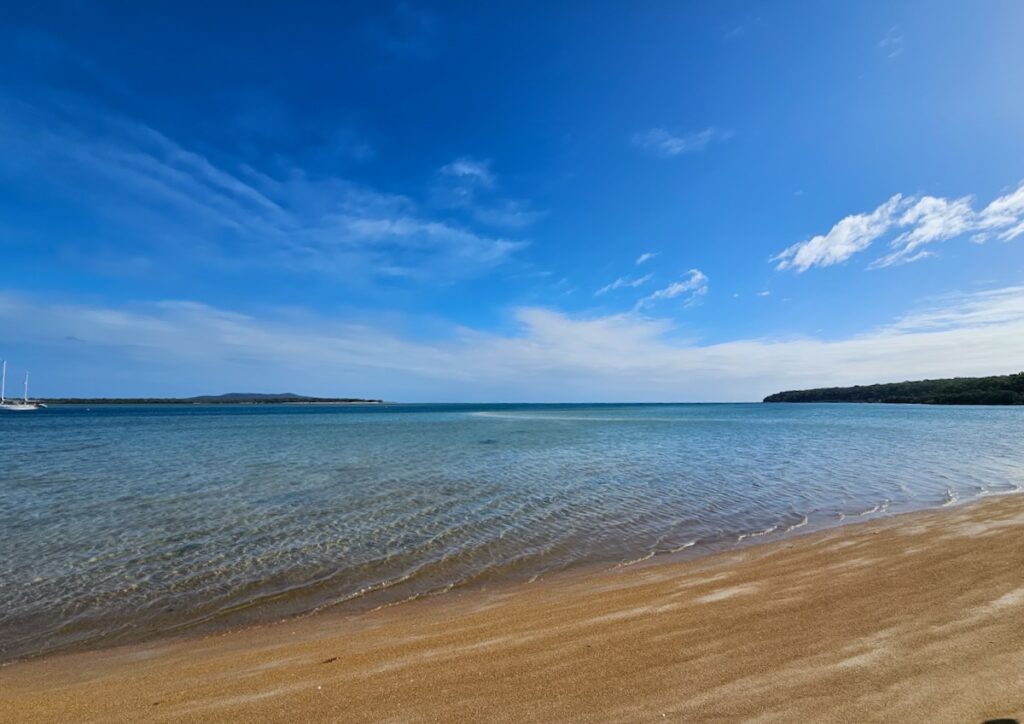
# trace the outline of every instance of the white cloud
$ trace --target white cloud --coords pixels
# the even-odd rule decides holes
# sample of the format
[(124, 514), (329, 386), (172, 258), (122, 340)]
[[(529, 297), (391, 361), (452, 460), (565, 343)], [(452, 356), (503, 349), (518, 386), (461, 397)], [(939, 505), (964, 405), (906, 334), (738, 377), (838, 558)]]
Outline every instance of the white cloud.
[(264, 310), (258, 317), (191, 302), (164, 302), (114, 308), (52, 302), (0, 293), (0, 337), (19, 340), (22, 356), (38, 356), (32, 365), (39, 394), (173, 395), (234, 390), (293, 391), (314, 394), (374, 396), (405, 400), (751, 400), (782, 389), (1020, 371), (1024, 357), (1024, 287), (1017, 286), (938, 298), (880, 328), (839, 340), (808, 338), (740, 339), (711, 345), (679, 338), (671, 322), (636, 314), (580, 318), (549, 309), (531, 307), (515, 310), (516, 330), (504, 335), (451, 326), (427, 343), (379, 320), (338, 320), (304, 315), (293, 310)]
[(493, 187), (496, 179), (490, 169), (490, 162), (486, 160), (477, 160), (466, 157), (462, 157), (440, 168), (440, 174), (478, 183), (486, 187)]
[(896, 222), (897, 227), (913, 227), (896, 237), (890, 244), (894, 251), (872, 263), (871, 268), (884, 267), (916, 260), (926, 256), (927, 252), (918, 251), (923, 245), (952, 238), (964, 234), (972, 228), (975, 222), (970, 197), (951, 200), (929, 196), (925, 196), (914, 203), (904, 212)]
[(757, 296), (760, 297), (765, 297), (770, 296), (771, 292), (768, 290), (765, 290), (757, 292)]
[(634, 134), (631, 141), (637, 147), (662, 157), (671, 157), (703, 150), (714, 141), (726, 140), (731, 136), (731, 132), (709, 127), (701, 131), (680, 135), (674, 135), (663, 128), (653, 128)]
[(684, 306), (692, 306), (698, 303), (708, 290), (708, 277), (698, 269), (690, 269), (682, 280), (674, 282), (662, 289), (658, 290), (636, 302), (635, 309), (639, 310), (652, 305), (660, 301), (679, 297), (683, 295), (688, 295)]
[(1015, 190), (994, 200), (980, 212), (977, 225), (980, 233), (976, 240), (983, 241), (994, 231), (1000, 240), (1007, 241), (1014, 239), (1024, 234), (1024, 181)]
[(614, 281), (602, 287), (595, 292), (595, 296), (603, 295), (611, 291), (623, 288), (636, 288), (646, 283), (652, 278), (653, 274), (648, 274), (637, 278), (619, 277)]
[(845, 261), (854, 254), (867, 248), (870, 244), (889, 230), (902, 201), (902, 194), (896, 194), (872, 212), (850, 215), (836, 223), (827, 234), (816, 236), (807, 241), (794, 244), (769, 260), (777, 263), (776, 270), (794, 269), (800, 273), (814, 266), (828, 266)]
[(661, 252), (644, 252), (636, 259), (635, 264), (640, 265), (658, 256)]
[(799, 273), (813, 267), (824, 267), (843, 262), (855, 254), (866, 249), (875, 241), (891, 233), (899, 232), (889, 243), (890, 253), (873, 261), (868, 268), (877, 268), (912, 262), (932, 255), (926, 245), (959, 237), (973, 232), (972, 241), (981, 242), (993, 237), (1006, 242), (1024, 234), (1024, 181), (1017, 189), (994, 200), (979, 212), (973, 210), (971, 196), (952, 199), (931, 196), (907, 197), (897, 194), (870, 213), (855, 214), (842, 219), (827, 233), (792, 245), (770, 259), (778, 270), (793, 269)]

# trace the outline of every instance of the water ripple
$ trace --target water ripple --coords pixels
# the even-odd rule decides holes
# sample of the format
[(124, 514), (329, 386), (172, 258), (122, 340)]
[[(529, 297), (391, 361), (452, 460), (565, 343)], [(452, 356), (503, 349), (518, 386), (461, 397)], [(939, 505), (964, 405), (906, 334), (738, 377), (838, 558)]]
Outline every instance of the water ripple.
[(136, 640), (164, 632), (235, 625), (338, 606), (364, 610), (464, 587), (511, 580), (527, 581), (580, 565), (639, 565), (656, 557), (714, 550), (899, 511), (1022, 490), (1024, 473), (1018, 442), (1024, 432), (1024, 409), (814, 405), (490, 405), (357, 408), (164, 406), (81, 409), (54, 408), (32, 416), (0, 416), (0, 527), (0, 660), (80, 646)]

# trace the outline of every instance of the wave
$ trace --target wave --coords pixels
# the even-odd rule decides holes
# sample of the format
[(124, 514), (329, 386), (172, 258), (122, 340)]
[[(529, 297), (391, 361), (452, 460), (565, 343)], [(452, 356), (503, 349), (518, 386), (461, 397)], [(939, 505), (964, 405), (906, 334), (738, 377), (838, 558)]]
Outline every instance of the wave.
[(779, 525), (774, 525), (762, 530), (738, 534), (736, 541), (738, 543), (748, 538), (757, 537), (762, 537), (771, 534), (779, 529)]
[(670, 553), (676, 553), (690, 548), (696, 545), (699, 541), (696, 539), (685, 543), (677, 547), (675, 547), (669, 550)]
[(800, 521), (796, 523), (786, 527), (783, 532), (788, 533), (805, 526), (810, 522), (808, 516), (804, 515)]
[(657, 554), (657, 550), (652, 550), (644, 555), (637, 558), (621, 562), (614, 566), (615, 569), (627, 567), (651, 559)]
[(855, 514), (860, 517), (868, 516), (874, 514), (887, 512), (889, 508), (891, 501), (887, 499), (870, 508)]

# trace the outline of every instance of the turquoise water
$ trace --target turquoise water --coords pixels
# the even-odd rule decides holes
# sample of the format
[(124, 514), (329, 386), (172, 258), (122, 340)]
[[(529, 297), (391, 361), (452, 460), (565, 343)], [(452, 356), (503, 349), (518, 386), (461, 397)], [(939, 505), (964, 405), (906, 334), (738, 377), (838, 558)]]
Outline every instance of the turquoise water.
[(0, 659), (274, 618), (330, 607), (364, 609), (457, 587), (531, 578), (574, 567), (714, 550), (848, 521), (1020, 489), (1024, 481), (1024, 408), (750, 404), (728, 405), (161, 406), (67, 407), (0, 416)]

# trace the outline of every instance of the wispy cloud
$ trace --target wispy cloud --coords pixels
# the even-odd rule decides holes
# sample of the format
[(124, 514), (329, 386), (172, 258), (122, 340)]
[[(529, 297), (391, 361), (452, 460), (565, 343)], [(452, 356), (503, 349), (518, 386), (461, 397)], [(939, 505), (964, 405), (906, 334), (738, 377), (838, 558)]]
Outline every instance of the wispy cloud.
[(443, 166), (439, 169), (433, 191), (434, 201), (439, 206), (466, 212), (469, 217), (483, 225), (508, 229), (522, 229), (531, 225), (544, 216), (544, 212), (534, 209), (528, 201), (500, 197), (496, 190), (499, 185), (497, 175), (491, 170), (491, 161), (462, 157)]
[(505, 200), (492, 205), (482, 206), (475, 206), (472, 210), (472, 217), (482, 224), (492, 227), (498, 227), (511, 230), (524, 229), (532, 225), (545, 216), (546, 212), (534, 209), (528, 202), (512, 200)]
[(869, 268), (877, 268), (914, 261), (925, 257), (930, 253), (920, 249), (924, 245), (962, 235), (971, 229), (975, 223), (970, 196), (954, 200), (925, 196), (912, 204), (899, 218), (895, 223), (899, 228), (910, 227), (910, 230), (899, 235), (890, 244), (894, 251), (872, 263)]
[(836, 223), (829, 232), (792, 245), (770, 259), (779, 271), (791, 269), (801, 273), (813, 267), (825, 267), (844, 262), (854, 255), (866, 249), (876, 240), (897, 233), (889, 242), (890, 252), (872, 262), (868, 268), (879, 268), (920, 260), (931, 255), (927, 245), (971, 234), (974, 241), (981, 242), (993, 237), (1006, 242), (1024, 234), (1024, 182), (1017, 189), (994, 200), (979, 212), (974, 210), (970, 196), (953, 199), (932, 196), (906, 197), (898, 193), (871, 212), (850, 215)]
[(895, 59), (903, 53), (904, 49), (904, 36), (898, 26), (893, 26), (879, 42), (877, 46), (880, 51), (889, 59)]
[[(70, 102), (43, 107), (0, 98), (0, 131), (9, 142), (0, 173), (32, 171), (72, 200), (118, 226), (120, 235), (132, 241), (135, 252), (163, 242), (163, 253), (180, 256), (181, 239), (189, 239), (191, 257), (216, 257), (223, 263), (272, 266), (284, 270), (315, 272), (352, 280), (391, 277), (444, 279), (475, 274), (499, 264), (525, 245), (523, 241), (492, 236), (441, 218), (431, 218), (408, 196), (388, 193), (339, 177), (311, 177), (296, 167), (275, 175), (223, 159), (216, 161), (180, 144), (147, 125), (85, 104)], [(487, 169), (462, 159), (452, 170), (488, 181)]]
[(476, 183), (488, 188), (494, 185), (495, 179), (490, 169), (490, 160), (479, 160), (463, 157), (443, 166), (440, 170), (440, 174)]
[(994, 200), (983, 209), (978, 216), (976, 227), (978, 231), (973, 240), (980, 242), (984, 241), (995, 235), (999, 240), (1008, 241), (1024, 235), (1024, 181), (1015, 190)]
[(1006, 325), (1024, 321), (1024, 285), (969, 293), (953, 293), (928, 299), (916, 309), (898, 318), (892, 323), (884, 327), (882, 331), (897, 333), (951, 331), (967, 326), (976, 328)]
[(635, 306), (636, 311), (651, 306), (658, 302), (685, 296), (684, 306), (692, 306), (699, 303), (708, 292), (709, 284), (708, 277), (700, 270), (695, 268), (689, 270), (682, 280), (671, 283), (666, 287), (658, 290), (638, 301)]
[(700, 151), (704, 149), (713, 142), (725, 140), (732, 136), (731, 132), (710, 127), (701, 131), (679, 135), (674, 134), (662, 128), (653, 128), (634, 134), (631, 140), (635, 146), (660, 157), (667, 158)]
[(648, 261), (649, 261), (658, 256), (661, 252), (644, 252), (636, 259), (635, 264), (637, 265), (641, 265)]
[(902, 196), (899, 193), (871, 212), (847, 216), (835, 224), (829, 232), (792, 245), (771, 259), (778, 270), (793, 269), (801, 273), (814, 266), (829, 266), (844, 261), (854, 254), (866, 248), (890, 228), (894, 217), (902, 201)]
[(652, 278), (653, 274), (648, 274), (637, 278), (619, 277), (614, 281), (600, 288), (595, 292), (595, 296), (600, 296), (617, 289), (624, 288), (636, 288), (646, 283)]
[[(465, 400), (751, 400), (780, 389), (1019, 371), (1024, 354), (1024, 287), (1015, 286), (937, 298), (881, 327), (836, 341), (806, 337), (743, 339), (714, 344), (679, 339), (672, 322), (632, 313), (585, 318), (535, 306), (515, 310), (516, 329), (504, 335), (458, 327), (430, 342), (406, 336), (374, 320), (327, 319), (287, 310), (266, 310), (257, 316), (190, 302), (174, 301), (115, 307), (60, 303), (0, 293), (0, 336), (19, 339), (26, 354), (32, 351), (47, 363), (36, 367), (40, 394), (191, 394), (245, 388), (422, 400), (444, 397)], [(112, 365), (121, 371), (115, 379), (103, 373)]]

